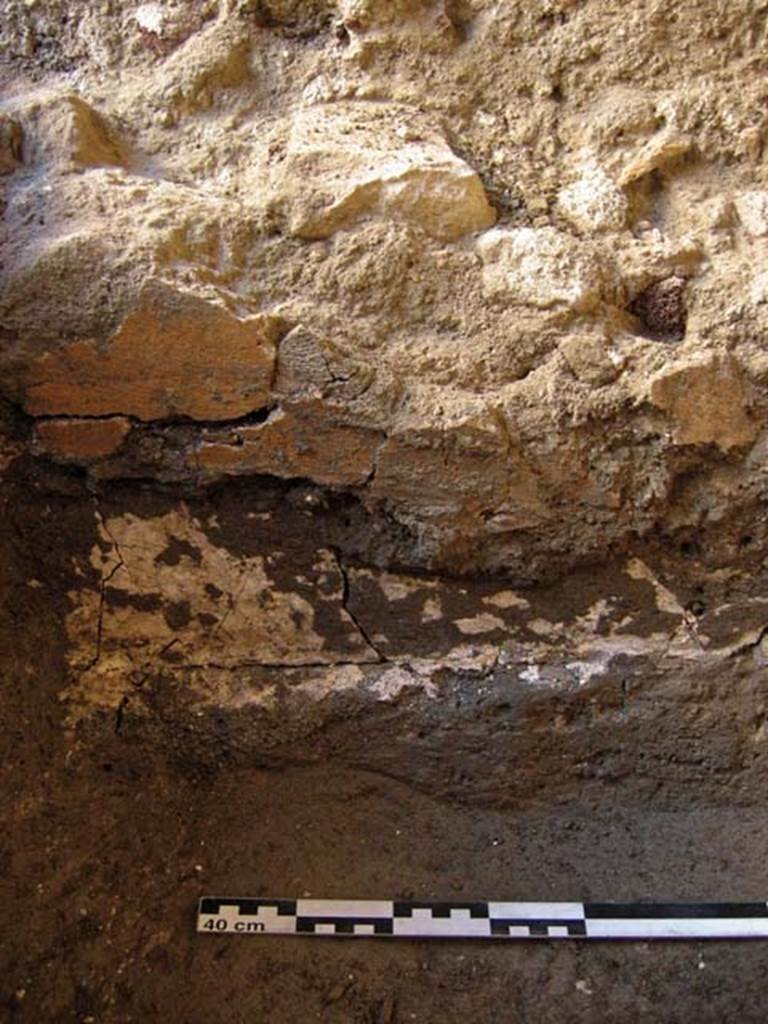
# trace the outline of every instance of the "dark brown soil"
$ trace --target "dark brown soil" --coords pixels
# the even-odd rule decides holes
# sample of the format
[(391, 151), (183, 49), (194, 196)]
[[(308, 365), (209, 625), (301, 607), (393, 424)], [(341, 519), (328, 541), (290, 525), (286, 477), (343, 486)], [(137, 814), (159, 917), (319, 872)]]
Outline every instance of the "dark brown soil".
[[(714, 789), (678, 782), (673, 811), (649, 790), (640, 801), (629, 780), (606, 784), (592, 810), (588, 798), (542, 809), (517, 810), (436, 796), (408, 784), (407, 773), (354, 767), (326, 737), (322, 761), (268, 769), (240, 757), (203, 763), (163, 749), (163, 731), (150, 737), (104, 720), (92, 735), (66, 736), (59, 693), (64, 685), (64, 621), (73, 552), (88, 552), (87, 499), (77, 481), (37, 484), (33, 473), (22, 490), (5, 489), (0, 544), (0, 825), (0, 1019), (31, 1024), (128, 1024), (132, 1022), (287, 1024), (311, 1020), (332, 1024), (641, 1022), (756, 1022), (765, 1020), (764, 995), (768, 972), (764, 943), (506, 943), (213, 937), (194, 933), (195, 905), (200, 895), (542, 899), (766, 899), (768, 816), (757, 774), (734, 807), (710, 801)], [(455, 769), (448, 741), (430, 756)]]
[(561, 898), (583, 897), (656, 898), (764, 897), (768, 815), (762, 811), (693, 811), (689, 813), (500, 814), (432, 801), (385, 777), (330, 767), (273, 772), (241, 770), (198, 783), (116, 760), (110, 764), (71, 764), (50, 777), (30, 778), (24, 792), (16, 793), (14, 817), (2, 845), (4, 926), (0, 947), (5, 1005), (10, 1020), (22, 1022), (251, 1022), (445, 1022), (680, 1021), (762, 1021), (766, 978), (765, 945), (754, 943), (487, 943), (201, 936), (194, 932), (194, 904), (201, 894), (440, 897)]

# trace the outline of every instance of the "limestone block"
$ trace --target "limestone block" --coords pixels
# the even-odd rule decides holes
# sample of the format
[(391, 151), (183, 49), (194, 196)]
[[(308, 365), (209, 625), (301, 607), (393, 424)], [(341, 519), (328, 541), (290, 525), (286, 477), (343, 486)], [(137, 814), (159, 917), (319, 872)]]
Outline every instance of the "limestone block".
[(657, 134), (641, 147), (628, 161), (624, 166), (619, 176), (619, 182), (620, 186), (626, 186), (652, 172), (686, 155), (691, 148), (691, 141), (688, 137), (673, 130), (669, 130)]
[(685, 279), (696, 274), (705, 258), (705, 251), (699, 238), (691, 235), (685, 235), (675, 238), (668, 238), (655, 231), (649, 231), (647, 235), (623, 245), (616, 257), (616, 266), (628, 295), (634, 297), (656, 282), (673, 277)]
[(560, 131), (561, 137), (575, 147), (589, 147), (609, 159), (620, 157), (627, 161), (630, 149), (636, 151), (657, 131), (659, 124), (658, 113), (653, 96), (626, 85), (614, 85), (597, 92), (595, 96), (590, 96), (585, 108), (580, 108), (564, 118)]
[(490, 405), (485, 396), (473, 395), (462, 390), (439, 385), (421, 383), (410, 387), (398, 403), (389, 439), (397, 444), (419, 448), (448, 446), (453, 450), (477, 455), (507, 453), (509, 443), (506, 430), (495, 408)]
[(89, 339), (43, 353), (28, 367), (25, 406), (31, 415), (103, 416), (117, 414), (129, 415), (145, 421), (175, 417), (188, 417), (200, 420), (217, 420), (243, 417), (268, 401), (280, 321), (272, 315), (256, 315), (239, 318), (221, 306), (156, 283), (145, 286), (138, 308), (128, 315), (104, 349)]
[(421, 14), (436, 5), (430, 0), (340, 0), (339, 9), (346, 24), (350, 27), (362, 30), (390, 25)]
[(218, 93), (236, 88), (247, 82), (250, 76), (249, 56), (250, 52), (250, 40), (225, 25), (215, 25), (171, 56), (163, 68), (163, 78), (169, 99), (179, 113), (186, 114), (208, 109), (212, 106)]
[(536, 228), (495, 229), (486, 233), (478, 240), (477, 247), (483, 263), (483, 286), (486, 296), (512, 304), (529, 305), (544, 309), (559, 306), (581, 311), (592, 309), (599, 303), (602, 276), (599, 264), (584, 244), (551, 227)]
[(283, 158), (271, 173), (271, 191), (274, 202), (286, 207), (291, 233), (307, 239), (325, 238), (367, 217), (398, 219), (419, 228), (438, 241), (451, 241), (492, 226), (496, 213), (489, 204), (477, 173), (453, 153), (440, 135), (414, 121), (414, 113), (392, 104), (359, 103), (322, 106), (299, 111), (294, 119)]
[(592, 163), (583, 167), (581, 175), (574, 181), (559, 191), (558, 198), (558, 210), (576, 229), (586, 232), (595, 232), (620, 229), (625, 226), (627, 214), (627, 201), (625, 195), (599, 165)]
[(111, 124), (79, 95), (71, 94), (58, 97), (29, 112), (34, 126), (34, 148), (52, 161), (74, 169), (111, 166), (125, 166), (128, 161), (128, 149)]
[(672, 365), (659, 372), (651, 379), (648, 393), (650, 402), (669, 416), (675, 441), (679, 444), (715, 444), (723, 451), (751, 444), (757, 436), (758, 424), (750, 419), (745, 408), (747, 396), (744, 381), (738, 365), (733, 359), (712, 354)]
[(768, 235), (768, 192), (755, 190), (742, 193), (734, 199), (734, 204), (739, 220), (745, 232), (752, 237), (764, 237)]
[(43, 421), (37, 424), (36, 431), (37, 439), (43, 449), (49, 454), (58, 459), (80, 463), (87, 463), (112, 454), (118, 449), (131, 429), (131, 423), (127, 418), (118, 416), (106, 419), (80, 419), (60, 418)]
[(349, 31), (353, 39), (363, 50), (372, 43), (385, 47), (414, 41), (431, 50), (449, 48), (458, 44), (460, 36), (447, 4), (441, 0), (340, 0), (339, 8), (345, 28)]
[(284, 395), (293, 395), (305, 392), (320, 391), (332, 383), (333, 378), (322, 346), (318, 339), (302, 324), (287, 333), (281, 341), (277, 357), (277, 369), (275, 377), (275, 392)]
[(623, 360), (619, 355), (611, 350), (608, 341), (602, 336), (595, 333), (581, 333), (565, 339), (560, 345), (560, 350), (574, 375), (583, 382), (595, 386), (605, 385), (616, 379), (621, 370)]
[(165, 129), (172, 128), (188, 115), (211, 109), (223, 94), (246, 84), (251, 78), (250, 59), (253, 43), (249, 29), (254, 25), (242, 10), (243, 18), (219, 19), (206, 18), (201, 4), (145, 4), (134, 11), (127, 31), (136, 33), (139, 51), (159, 58), (149, 74), (144, 74), (128, 93), (129, 101), (137, 110), (123, 108), (125, 117), (132, 120), (152, 114), (155, 121)]

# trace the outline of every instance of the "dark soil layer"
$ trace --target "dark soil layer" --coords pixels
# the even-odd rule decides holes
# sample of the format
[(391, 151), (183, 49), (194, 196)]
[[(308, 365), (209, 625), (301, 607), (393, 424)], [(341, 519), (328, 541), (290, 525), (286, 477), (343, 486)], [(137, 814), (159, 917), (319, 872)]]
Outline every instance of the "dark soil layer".
[[(65, 733), (60, 695), (65, 679), (63, 628), (73, 553), (88, 554), (93, 509), (78, 483), (63, 476), (54, 493), (30, 474), (23, 490), (6, 489), (0, 547), (0, 920), (0, 1019), (31, 1024), (128, 1024), (132, 1022), (287, 1024), (310, 1020), (337, 1024), (621, 1022), (754, 1022), (765, 1020), (766, 943), (501, 943), (211, 937), (194, 933), (196, 900), (202, 895), (536, 899), (765, 899), (768, 827), (759, 767), (743, 775), (749, 786), (698, 785), (685, 775), (670, 794), (636, 787), (625, 773), (592, 801), (592, 788), (556, 808), (497, 808), (468, 791), (455, 800), (410, 784), (406, 766), (374, 758), (375, 772), (364, 762), (365, 730), (355, 754), (348, 741), (358, 723), (326, 733), (303, 745), (304, 762), (269, 766), (241, 750), (235, 760), (183, 758), (184, 731), (170, 750), (170, 722), (156, 734), (104, 719), (76, 738)], [(450, 736), (461, 736), (457, 727), (431, 756), (447, 768), (452, 759)], [(745, 696), (757, 702), (759, 683)]]
[(768, 813), (697, 809), (687, 813), (497, 814), (433, 801), (379, 775), (328, 768), (229, 772), (200, 785), (140, 766), (117, 763), (73, 766), (52, 778), (30, 778), (26, 793), (17, 794), (15, 819), (4, 840), (3, 998), (10, 1020), (22, 1022), (270, 1022), (448, 1022), (691, 1021), (764, 1021), (765, 943), (486, 943), (202, 936), (194, 933), (194, 902), (202, 893), (268, 895), (537, 898), (765, 898)]

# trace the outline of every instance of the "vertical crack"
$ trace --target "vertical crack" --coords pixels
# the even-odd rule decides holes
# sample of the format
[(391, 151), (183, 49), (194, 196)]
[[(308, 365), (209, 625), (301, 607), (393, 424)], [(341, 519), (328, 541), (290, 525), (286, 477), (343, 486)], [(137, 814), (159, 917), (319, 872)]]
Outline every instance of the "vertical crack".
[(96, 510), (96, 516), (105, 533), (112, 544), (117, 560), (106, 575), (102, 574), (99, 584), (99, 599), (97, 615), (95, 652), (93, 656), (83, 667), (81, 671), (90, 671), (101, 659), (103, 640), (104, 620), (106, 601), (106, 588), (118, 571), (126, 565), (121, 552), (118, 542), (110, 532), (105, 519), (97, 503)]
[(341, 607), (351, 620), (365, 644), (375, 656), (377, 662), (384, 663), (389, 660), (378, 648), (371, 638), (368, 632), (356, 615), (350, 608), (350, 585), (348, 573), (340, 552), (338, 548), (331, 548), (330, 550), (342, 581)]
[(126, 695), (124, 695), (121, 700), (116, 710), (114, 730), (116, 734), (120, 733), (123, 725), (125, 709), (130, 702), (130, 698)]
[(117, 558), (116, 562), (106, 576), (102, 575), (100, 586), (99, 605), (97, 623), (96, 654), (90, 667), (98, 663), (101, 657), (107, 586), (117, 573), (125, 564), (119, 544), (108, 527), (106, 519), (97, 504), (97, 515), (100, 525), (112, 544)]

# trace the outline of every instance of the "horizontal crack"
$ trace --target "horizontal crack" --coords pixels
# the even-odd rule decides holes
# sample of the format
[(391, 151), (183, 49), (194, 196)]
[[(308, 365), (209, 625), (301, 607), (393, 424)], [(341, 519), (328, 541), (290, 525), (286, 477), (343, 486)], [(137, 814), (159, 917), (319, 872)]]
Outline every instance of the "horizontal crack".
[(205, 429), (223, 429), (260, 424), (266, 422), (272, 413), (279, 408), (279, 404), (267, 404), (238, 417), (211, 420), (182, 415), (145, 420), (132, 414), (119, 411), (102, 414), (67, 413), (33, 415), (25, 412), (20, 406), (16, 407), (21, 414), (34, 423), (42, 423), (54, 421), (78, 421), (103, 422), (118, 418), (129, 420), (134, 426), (147, 427), (187, 426)]
[(359, 659), (324, 661), (284, 662), (260, 662), (247, 660), (239, 661), (233, 665), (212, 661), (201, 663), (184, 663), (178, 666), (180, 670), (200, 670), (213, 669), (234, 672), (242, 668), (254, 668), (283, 671), (293, 669), (332, 669), (353, 666), (370, 666), (380, 664), (383, 659), (377, 657), (366, 660)]

